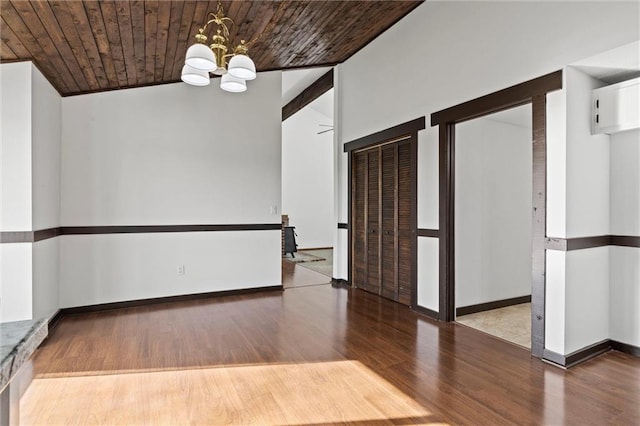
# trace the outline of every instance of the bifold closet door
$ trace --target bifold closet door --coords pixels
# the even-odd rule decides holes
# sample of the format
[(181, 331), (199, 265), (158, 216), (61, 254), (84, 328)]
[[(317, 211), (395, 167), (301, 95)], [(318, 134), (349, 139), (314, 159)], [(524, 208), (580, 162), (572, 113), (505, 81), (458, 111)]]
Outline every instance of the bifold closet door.
[(380, 154), (379, 149), (371, 149), (363, 152), (355, 153), (353, 159), (353, 224), (352, 228), (353, 236), (353, 279), (356, 286), (372, 293), (380, 294), (380, 231), (379, 220), (380, 188), (379, 184), (380, 178)]
[(397, 152), (396, 156), (397, 172), (397, 221), (396, 234), (397, 238), (396, 251), (397, 265), (396, 269), (397, 273), (397, 291), (398, 295), (395, 300), (406, 305), (411, 305), (412, 288), (411, 284), (412, 270), (412, 257), (411, 246), (413, 226), (412, 223), (412, 201), (411, 193), (412, 187), (411, 164), (411, 145), (409, 141), (397, 144)]
[(352, 170), (353, 176), (352, 187), (353, 279), (355, 286), (398, 302), (409, 305), (411, 298), (411, 173), (411, 147), (409, 141), (383, 145), (353, 154), (352, 161)]
[(365, 151), (352, 154), (352, 246), (352, 275), (353, 285), (366, 290), (367, 274), (367, 246), (366, 242), (367, 238), (367, 190), (368, 186), (367, 182), (368, 174), (368, 155)]

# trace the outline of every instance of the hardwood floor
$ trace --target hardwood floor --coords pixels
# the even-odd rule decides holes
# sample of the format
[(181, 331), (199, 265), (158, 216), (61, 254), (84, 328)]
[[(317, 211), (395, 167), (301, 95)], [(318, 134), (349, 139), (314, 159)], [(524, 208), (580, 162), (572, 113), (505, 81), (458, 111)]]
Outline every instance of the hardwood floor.
[(347, 424), (364, 425), (401, 424), (462, 424), (485, 425), (510, 424), (640, 424), (640, 359), (614, 351), (566, 371), (531, 358), (527, 350), (460, 325), (438, 323), (413, 313), (407, 307), (358, 290), (348, 290), (319, 285), (274, 292), (164, 304), (64, 317), (34, 358), (35, 379), (21, 400), (21, 424)]

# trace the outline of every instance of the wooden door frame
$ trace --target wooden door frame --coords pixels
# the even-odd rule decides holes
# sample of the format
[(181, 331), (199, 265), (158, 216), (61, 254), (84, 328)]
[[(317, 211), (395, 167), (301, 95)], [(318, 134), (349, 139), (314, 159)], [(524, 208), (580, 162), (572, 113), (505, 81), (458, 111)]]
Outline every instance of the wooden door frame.
[(353, 285), (353, 239), (352, 224), (354, 223), (352, 210), (354, 177), (352, 170), (352, 161), (355, 151), (371, 148), (404, 137), (410, 139), (411, 159), (411, 238), (411, 299), (410, 306), (413, 310), (417, 305), (417, 158), (417, 144), (418, 140), (417, 135), (418, 131), (425, 129), (425, 116), (414, 120), (359, 138), (344, 144), (344, 152), (348, 154), (348, 216), (349, 220), (347, 228), (348, 236), (348, 284)]
[(440, 231), (439, 248), (439, 319), (448, 322), (455, 320), (455, 253), (454, 249), (455, 175), (455, 125), (459, 123), (523, 105), (532, 104), (533, 171), (532, 254), (532, 355), (541, 358), (544, 350), (545, 304), (545, 278), (546, 198), (546, 182), (547, 178), (546, 165), (546, 93), (562, 89), (562, 71), (561, 70), (540, 77), (457, 105), (431, 114), (431, 126), (439, 126), (439, 227)]

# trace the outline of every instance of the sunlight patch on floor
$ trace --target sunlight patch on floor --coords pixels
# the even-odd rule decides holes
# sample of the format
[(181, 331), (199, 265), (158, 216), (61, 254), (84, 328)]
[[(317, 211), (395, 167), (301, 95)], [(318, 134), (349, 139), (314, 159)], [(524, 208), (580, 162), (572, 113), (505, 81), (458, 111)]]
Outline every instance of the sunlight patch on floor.
[(41, 424), (84, 424), (236, 424), (240, 425), (263, 424), (318, 424), (352, 422), (383, 422), (388, 419), (405, 424), (433, 424), (431, 413), (358, 361), (339, 361), (321, 363), (239, 366), (101, 375), (34, 379), (21, 401), (20, 424), (30, 425)]

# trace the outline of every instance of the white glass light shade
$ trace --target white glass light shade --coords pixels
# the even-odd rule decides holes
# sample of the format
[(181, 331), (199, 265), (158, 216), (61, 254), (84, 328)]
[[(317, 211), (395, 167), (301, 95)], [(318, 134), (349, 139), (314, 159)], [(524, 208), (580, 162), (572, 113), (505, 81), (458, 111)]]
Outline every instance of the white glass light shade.
[(235, 77), (245, 80), (252, 80), (256, 78), (256, 70), (254, 62), (246, 55), (242, 54), (235, 54), (231, 59), (228, 65), (228, 73)]
[(229, 73), (227, 73), (221, 77), (220, 88), (228, 92), (238, 93), (243, 92), (247, 90), (247, 88), (245, 80), (241, 79), (235, 77)]
[(211, 71), (217, 68), (216, 58), (214, 52), (207, 46), (200, 43), (196, 43), (189, 47), (186, 54), (186, 64), (196, 69), (206, 71)]
[(188, 84), (196, 86), (205, 86), (210, 84), (210, 77), (208, 71), (199, 70), (190, 66), (185, 64), (182, 69), (181, 77), (182, 81)]

